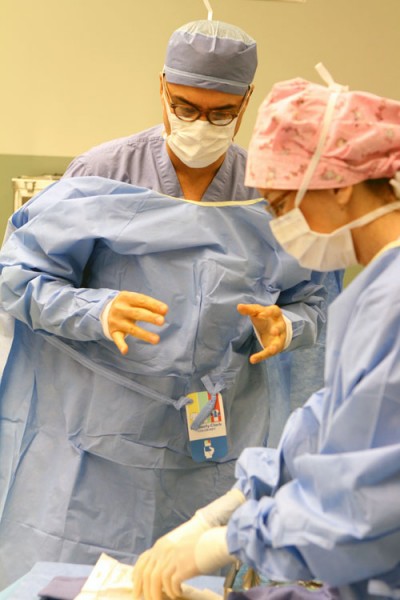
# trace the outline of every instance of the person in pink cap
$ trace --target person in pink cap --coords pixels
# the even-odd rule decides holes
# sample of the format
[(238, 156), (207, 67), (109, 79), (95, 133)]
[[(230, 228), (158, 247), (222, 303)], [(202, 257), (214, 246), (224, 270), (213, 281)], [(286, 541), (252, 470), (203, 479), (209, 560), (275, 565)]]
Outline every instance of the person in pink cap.
[[(354, 92), (336, 84), (320, 66), (328, 85), (319, 85), (299, 78), (276, 84), (260, 108), (249, 150), (246, 183), (261, 189), (272, 217), (270, 226), (279, 243), (305, 267), (325, 271), (359, 263), (365, 266), (361, 273), (331, 305), (328, 320), (328, 334), (324, 388), (312, 395), (304, 406), (293, 413), (286, 424), (278, 449), (248, 448), (241, 454), (236, 467), (237, 484), (228, 494), (197, 512), (191, 520), (160, 540), (138, 560), (134, 572), (135, 596), (159, 600), (163, 589), (172, 598), (178, 597), (182, 580), (203, 573), (209, 573), (237, 558), (273, 581), (318, 580), (325, 585), (311, 597), (365, 600), (400, 597), (400, 186), (400, 102), (365, 92)], [(275, 588), (264, 588), (262, 598), (305, 598), (299, 586), (291, 585), (279, 596), (273, 595)]]
[[(327, 87), (297, 78), (276, 84), (260, 108), (250, 145), (245, 183), (262, 191), (274, 216), (286, 216), (272, 221), (271, 228), (281, 245), (304, 266), (322, 271), (347, 267), (359, 263), (366, 265), (379, 250), (379, 243), (374, 236), (365, 237), (366, 230), (361, 226), (397, 209), (398, 179), (393, 179), (400, 170), (400, 103), (365, 92), (350, 92), (334, 83)], [(316, 212), (321, 205), (323, 212), (322, 220)], [(393, 222), (396, 215), (391, 215), (384, 221)], [(380, 213), (370, 212), (379, 205)]]

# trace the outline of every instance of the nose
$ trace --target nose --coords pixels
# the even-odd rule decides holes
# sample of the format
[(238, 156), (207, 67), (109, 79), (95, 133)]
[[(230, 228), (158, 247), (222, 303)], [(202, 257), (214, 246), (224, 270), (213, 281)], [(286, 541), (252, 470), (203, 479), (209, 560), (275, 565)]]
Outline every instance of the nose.
[(202, 111), (201, 110), (199, 119), (205, 121), (209, 120), (207, 118), (207, 113), (210, 111)]

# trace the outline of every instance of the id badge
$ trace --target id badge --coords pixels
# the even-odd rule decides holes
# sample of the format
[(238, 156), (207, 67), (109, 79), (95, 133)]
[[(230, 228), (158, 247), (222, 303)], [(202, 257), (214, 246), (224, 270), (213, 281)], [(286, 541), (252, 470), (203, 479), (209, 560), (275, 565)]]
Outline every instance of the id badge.
[[(193, 402), (185, 406), (192, 459), (197, 462), (212, 461), (224, 457), (228, 451), (225, 417), (222, 397), (220, 393), (215, 394), (211, 394), (206, 391), (187, 394), (187, 397), (191, 398)], [(207, 411), (207, 406), (212, 402), (213, 408), (210, 407), (210, 413), (200, 425), (194, 428), (195, 422), (201, 411)]]

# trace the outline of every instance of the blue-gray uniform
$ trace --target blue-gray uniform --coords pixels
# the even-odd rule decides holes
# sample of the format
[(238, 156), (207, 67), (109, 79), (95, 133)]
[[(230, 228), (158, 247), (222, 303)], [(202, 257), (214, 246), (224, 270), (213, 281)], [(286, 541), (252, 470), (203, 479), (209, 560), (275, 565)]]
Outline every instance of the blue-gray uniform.
[[(187, 202), (127, 184), (97, 177), (67, 178), (49, 187), (12, 216), (13, 231), (0, 253), (0, 299), (3, 309), (15, 318), (15, 333), (0, 385), (0, 575), (1, 585), (25, 573), (36, 561), (95, 562), (102, 550), (122, 560), (132, 561), (161, 535), (186, 520), (192, 512), (227, 491), (234, 483), (234, 462), (247, 445), (263, 445), (268, 431), (269, 412), (265, 363), (251, 365), (248, 358), (258, 345), (249, 319), (237, 313), (237, 302), (279, 304), (293, 324), (293, 338), (289, 349), (312, 343), (324, 314), (323, 274), (299, 268), (296, 262), (284, 254), (272, 236), (268, 216), (260, 202), (250, 206), (224, 205)], [(123, 357), (104, 333), (99, 319), (103, 308), (122, 289), (135, 289), (144, 294), (158, 297), (169, 306), (166, 323), (160, 330), (161, 342), (155, 346), (128, 336), (129, 353)], [(205, 392), (222, 394), (227, 430), (228, 453), (219, 457), (206, 455), (203, 463), (191, 458), (185, 411), (188, 393)]]
[[(164, 128), (160, 124), (137, 134), (104, 143), (75, 158), (69, 166), (65, 174), (65, 177), (89, 175), (96, 175), (121, 181), (148, 188), (173, 197), (182, 198), (183, 194), (174, 168), (167, 152), (165, 141), (162, 134)], [(203, 199), (208, 201), (239, 200), (251, 199), (259, 196), (256, 190), (244, 185), (246, 154), (245, 150), (233, 143), (229, 148), (224, 161), (211, 183), (204, 194)]]

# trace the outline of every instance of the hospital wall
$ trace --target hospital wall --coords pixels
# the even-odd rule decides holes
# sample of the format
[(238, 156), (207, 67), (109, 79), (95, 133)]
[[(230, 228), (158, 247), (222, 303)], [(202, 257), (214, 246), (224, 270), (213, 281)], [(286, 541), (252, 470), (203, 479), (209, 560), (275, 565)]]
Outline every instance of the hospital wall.
[[(18, 176), (62, 173), (73, 156), (103, 141), (135, 132), (158, 123), (161, 111), (158, 75), (163, 65), (166, 44), (172, 31), (187, 21), (208, 17), (202, 0), (117, 0), (110, 2), (88, 0), (0, 0), (0, 239), (13, 206), (11, 178)], [(319, 81), (313, 65), (322, 61), (339, 83), (400, 99), (400, 55), (398, 47), (398, 24), (400, 20), (400, 0), (308, 0), (304, 3), (263, 0), (210, 0), (215, 19), (231, 22), (243, 28), (258, 41), (259, 66), (255, 81), (256, 87), (237, 139), (240, 144), (247, 147), (259, 104), (275, 81), (298, 76)]]

